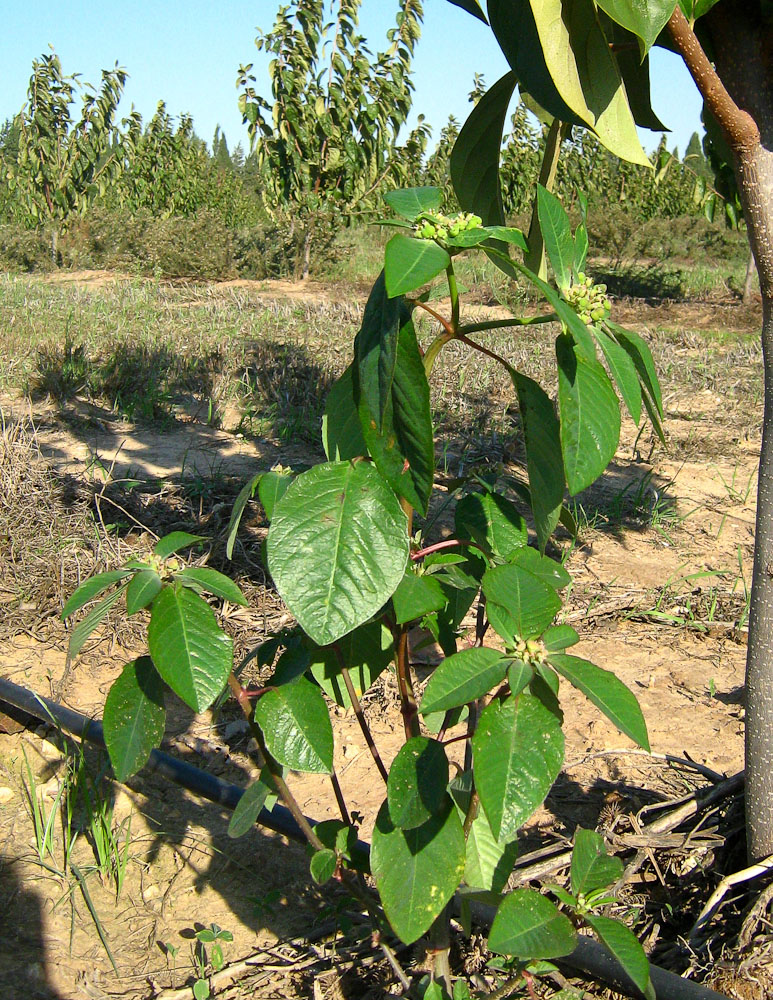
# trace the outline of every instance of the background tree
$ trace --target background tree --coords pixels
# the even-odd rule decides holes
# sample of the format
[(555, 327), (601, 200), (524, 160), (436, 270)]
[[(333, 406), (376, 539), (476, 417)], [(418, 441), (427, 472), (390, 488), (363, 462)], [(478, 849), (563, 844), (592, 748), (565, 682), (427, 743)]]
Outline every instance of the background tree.
[(261, 177), (259, 195), (268, 214), (287, 217), (298, 245), (297, 274), (307, 278), (316, 231), (335, 213), (347, 213), (361, 207), (387, 176), (398, 135), (411, 109), (412, 87), (410, 75), (414, 46), (420, 34), (423, 12), (421, 0), (401, 0), (395, 27), (388, 32), (389, 48), (373, 57), (357, 29), (361, 0), (344, 0), (331, 6), (326, 0), (296, 0), (279, 11), (273, 30), (256, 38), (257, 49), (270, 54), (271, 103), (259, 95), (253, 86), (252, 64), (240, 67), (237, 83), (242, 89), (240, 104), (257, 156)]
[[(64, 76), (58, 55), (52, 53), (34, 61), (27, 102), (14, 121), (18, 132), (18, 156), (10, 166), (9, 185), (34, 218), (51, 224), (51, 243), (52, 259), (56, 264), (58, 238), (71, 216), (83, 212), (115, 179), (122, 169), (123, 148), (115, 117), (127, 75), (117, 64), (114, 70), (103, 71), (101, 88), (98, 92), (90, 84), (80, 85), (78, 75)], [(73, 120), (72, 109), (78, 89), (82, 91), (80, 118)]]

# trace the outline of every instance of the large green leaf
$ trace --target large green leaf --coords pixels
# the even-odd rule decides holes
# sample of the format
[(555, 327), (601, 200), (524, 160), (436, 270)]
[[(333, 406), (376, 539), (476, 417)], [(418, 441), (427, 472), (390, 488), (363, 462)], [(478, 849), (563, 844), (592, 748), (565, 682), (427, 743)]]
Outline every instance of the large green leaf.
[(397, 234), (388, 242), (385, 250), (384, 267), (386, 291), (390, 297), (396, 297), (415, 290), (430, 281), (449, 266), (451, 258), (448, 253), (433, 240), (416, 239), (402, 234)]
[(671, 16), (675, 6), (675, 0), (597, 0), (599, 7), (608, 14), (610, 18), (642, 40), (644, 53), (651, 47)]
[(148, 629), (148, 646), (154, 664), (160, 675), (177, 695), (197, 713), (207, 708), (221, 692), (232, 668), (232, 641), (218, 626), (214, 613), (207, 603), (189, 588), (177, 584), (163, 588), (151, 606), (151, 618)]
[(441, 207), (443, 196), (443, 191), (439, 187), (425, 186), (389, 191), (384, 195), (384, 199), (395, 212), (410, 221), (414, 220), (423, 213), (432, 213)]
[(127, 663), (118, 678), (112, 685), (105, 701), (103, 724), (105, 742), (116, 779), (121, 783), (145, 765), (153, 749), (159, 746), (164, 734), (165, 724), (165, 710), (163, 696), (163, 684), (149, 657), (145, 656)]
[(617, 960), (647, 1000), (655, 1000), (656, 995), (650, 979), (649, 964), (645, 953), (638, 939), (626, 925), (611, 918), (593, 915), (587, 915), (585, 920), (598, 936), (605, 947)]
[(440, 583), (431, 576), (420, 576), (408, 569), (392, 598), (396, 623), (401, 624), (418, 619), (429, 613), (439, 610), (445, 606), (446, 598)]
[(457, 6), (466, 11), (485, 23), (488, 23), (484, 14), (477, 0), (449, 0), (453, 5)]
[(558, 522), (564, 495), (564, 476), (559, 424), (551, 400), (537, 382), (517, 371), (514, 378), (523, 430), (532, 509), (539, 547), (543, 551)]
[(652, 109), (649, 64), (649, 55), (641, 58), (641, 42), (637, 43), (636, 36), (613, 21), (604, 13), (600, 11), (599, 18), (606, 36), (615, 47), (615, 57), (626, 91), (630, 108), (637, 125), (655, 131), (663, 132), (668, 130), (659, 119)]
[(554, 559), (541, 554), (535, 549), (531, 547), (524, 547), (513, 554), (509, 563), (518, 566), (532, 574), (555, 590), (560, 590), (568, 586), (572, 580), (571, 576), (561, 563)]
[(271, 470), (261, 476), (258, 486), (258, 494), (260, 501), (264, 508), (267, 519), (271, 522), (275, 505), (288, 489), (293, 480), (292, 476), (287, 473)]
[[(613, 153), (623, 159), (649, 166), (650, 162), (641, 146), (620, 74), (602, 29), (592, 0), (529, 0), (543, 54), (551, 77), (562, 99), (582, 121), (594, 130), (603, 144)], [(554, 108), (539, 101), (554, 115), (562, 117)]]
[(131, 575), (132, 571), (128, 569), (121, 569), (98, 574), (90, 578), (79, 585), (65, 604), (60, 616), (63, 621), (84, 606), (115, 583), (119, 582), (127, 576)]
[(575, 687), (579, 690), (626, 735), (640, 746), (649, 751), (649, 744), (646, 726), (638, 701), (630, 689), (611, 672), (601, 668), (586, 660), (569, 654), (551, 653), (549, 658), (551, 665)]
[(593, 327), (593, 333), (604, 355), (613, 378), (634, 422), (638, 425), (641, 415), (641, 388), (635, 365), (630, 356), (622, 346), (599, 327)]
[(558, 911), (554, 904), (534, 889), (520, 888), (504, 897), (492, 924), (488, 940), (489, 949), (496, 953), (512, 956), (523, 961), (560, 957), (573, 951), (577, 943), (577, 935), (569, 919)]
[(477, 542), (496, 556), (507, 560), (519, 549), (527, 545), (528, 535), (526, 525), (523, 518), (515, 506), (501, 494), (487, 492), (482, 494), (476, 493), (469, 494), (462, 498), (457, 505), (455, 513), (455, 523), (456, 533), (462, 538), (467, 537)]
[(351, 364), (333, 385), (328, 395), (322, 427), (323, 444), (326, 455), (330, 461), (343, 461), (367, 454), (367, 448), (363, 437), (357, 408), (354, 397), (353, 368)]
[(499, 701), (493, 701), (481, 714), (478, 727), (472, 741), (475, 784), (492, 830), (498, 841), (507, 842), (514, 840), (521, 826), (544, 800), (561, 768), (564, 750), (564, 737), (559, 719), (538, 698), (525, 694)]
[[(512, 871), (518, 850), (517, 842), (503, 843), (497, 841), (492, 832), (484, 811), (478, 809), (467, 834), (464, 881), (468, 887), (498, 893), (503, 890)], [(462, 818), (467, 816), (470, 803), (472, 779), (472, 773), (468, 771), (454, 778), (449, 789)]]
[(206, 537), (194, 535), (183, 531), (175, 531), (161, 538), (155, 545), (153, 550), (154, 554), (162, 558), (166, 558), (185, 548), (187, 548), (197, 543), (207, 541)]
[(537, 188), (537, 202), (539, 222), (546, 250), (559, 288), (564, 291), (570, 286), (574, 254), (574, 245), (569, 218), (559, 199), (540, 184)]
[(216, 596), (241, 606), (247, 606), (247, 601), (241, 590), (235, 582), (225, 575), (209, 567), (189, 567), (176, 574), (175, 578), (184, 582), (189, 581), (202, 591)]
[(650, 350), (643, 338), (634, 332), (627, 330), (612, 322), (606, 321), (605, 325), (618, 343), (630, 356), (638, 373), (640, 381), (654, 403), (659, 417), (663, 418), (662, 396), (657, 374)]
[(445, 809), (417, 828), (403, 831), (392, 823), (387, 802), (380, 809), (372, 836), (371, 868), (388, 921), (399, 938), (407, 944), (413, 943), (426, 932), (454, 894), (463, 876), (465, 863), (465, 838), (457, 811), (449, 796)]
[(343, 708), (352, 708), (351, 700), (341, 674), (343, 662), (349, 672), (352, 684), (358, 697), (370, 688), (377, 678), (392, 661), (394, 652), (391, 631), (378, 622), (372, 622), (361, 626), (340, 639), (335, 645), (340, 653), (340, 662), (334, 647), (315, 647), (310, 652), (310, 669), (315, 679), (330, 698)]
[(416, 828), (445, 809), (447, 802), (446, 790), (449, 778), (449, 764), (443, 745), (422, 735), (409, 740), (401, 747), (390, 768), (387, 786), (387, 798), (391, 823), (404, 830)]
[(479, 215), (485, 225), (505, 225), (499, 176), (499, 167), (502, 138), (507, 111), (516, 85), (515, 73), (508, 73), (491, 87), (473, 109), (457, 138), (450, 157), (450, 176), (461, 209)]
[[(502, 637), (511, 642), (514, 638), (527, 639), (540, 635), (550, 624), (561, 607), (561, 601), (556, 592), (555, 588), (524, 566), (509, 564), (495, 567), (486, 571), (482, 581), (482, 588), (489, 605), (497, 605), (508, 614), (504, 618), (506, 634)], [(495, 623), (489, 607), (489, 617), (497, 631), (500, 620)]]
[(292, 683), (282, 685), (269, 691), (259, 699), (255, 709), (255, 719), (262, 731), (268, 751), (279, 763), (298, 771), (316, 773), (331, 773), (333, 769), (334, 738), (328, 710), (320, 689), (308, 679), (302, 677)]
[(326, 463), (299, 475), (275, 509), (267, 541), (268, 567), (281, 596), (302, 627), (318, 645), (329, 645), (372, 617), (390, 597), (403, 577), (408, 555), (407, 521), (397, 498), (370, 463)]
[(596, 361), (592, 361), (583, 356), (566, 335), (560, 335), (556, 341), (556, 354), (558, 366), (559, 400), (563, 462), (570, 494), (574, 495), (588, 486), (602, 473), (614, 456), (619, 439), (620, 425), (620, 413), (618, 399), (603, 367)]
[(146, 569), (138, 572), (133, 576), (127, 587), (126, 594), (127, 614), (130, 616), (149, 605), (161, 590), (162, 586), (162, 579), (154, 569)]
[(624, 868), (622, 861), (618, 858), (607, 854), (603, 837), (594, 830), (579, 828), (575, 833), (571, 865), (571, 881), (572, 893), (576, 896), (585, 895), (599, 889), (605, 889), (611, 886), (621, 878)]
[(434, 671), (424, 692), (419, 710), (423, 715), (444, 711), (464, 705), (481, 697), (504, 680), (509, 661), (499, 651), (486, 647), (477, 647), (461, 651), (445, 658)]

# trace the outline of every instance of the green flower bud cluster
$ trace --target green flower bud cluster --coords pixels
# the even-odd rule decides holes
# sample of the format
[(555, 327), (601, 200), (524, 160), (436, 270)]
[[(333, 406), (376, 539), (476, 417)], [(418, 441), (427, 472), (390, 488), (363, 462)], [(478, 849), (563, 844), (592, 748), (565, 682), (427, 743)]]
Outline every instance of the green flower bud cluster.
[(525, 640), (519, 639), (516, 644), (513, 652), (516, 658), (530, 665), (542, 664), (546, 658), (546, 650), (544, 644), (539, 640), (535, 639)]
[(478, 228), (482, 226), (482, 220), (479, 216), (469, 213), (460, 213), (454, 216), (436, 215), (422, 215), (414, 227), (415, 236), (420, 239), (431, 240), (442, 240), (458, 237), (461, 232)]
[(581, 272), (577, 275), (577, 282), (564, 292), (567, 301), (578, 314), (581, 320), (587, 325), (591, 325), (608, 317), (611, 310), (611, 305), (607, 293), (607, 286), (603, 284), (594, 284), (592, 278)]

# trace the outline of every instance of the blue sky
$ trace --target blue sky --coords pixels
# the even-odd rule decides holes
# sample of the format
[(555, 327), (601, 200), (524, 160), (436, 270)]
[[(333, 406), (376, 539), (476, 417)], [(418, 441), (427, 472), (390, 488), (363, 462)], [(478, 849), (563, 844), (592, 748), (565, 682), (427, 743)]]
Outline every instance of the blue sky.
[[(256, 28), (270, 29), (279, 0), (205, 2), (194, 0), (184, 5), (136, 0), (131, 3), (31, 0), (6, 4), (0, 50), (0, 122), (15, 115), (24, 102), (33, 59), (54, 47), (61, 59), (65, 73), (79, 72), (86, 81), (98, 84), (101, 70), (118, 62), (130, 72), (120, 112), (127, 115), (133, 103), (147, 121), (162, 98), (171, 114), (191, 113), (198, 134), (210, 143), (216, 124), (220, 124), (232, 149), (240, 140), (246, 148), (249, 142), (238, 111), (235, 78), (240, 64), (254, 61), (261, 91), (268, 93), (264, 64), (254, 45)], [(451, 113), (463, 121), (468, 110), (467, 97), (475, 72), (482, 72), (491, 84), (508, 68), (488, 28), (445, 0), (425, 0), (425, 25), (415, 62), (414, 113), (422, 112), (438, 132)], [(679, 59), (658, 49), (653, 54), (653, 102), (656, 113), (672, 131), (668, 144), (683, 151), (692, 131), (699, 130), (700, 98)], [(390, 0), (363, 0), (360, 24), (374, 51), (381, 47), (398, 5)], [(659, 135), (641, 133), (646, 149), (656, 146)]]

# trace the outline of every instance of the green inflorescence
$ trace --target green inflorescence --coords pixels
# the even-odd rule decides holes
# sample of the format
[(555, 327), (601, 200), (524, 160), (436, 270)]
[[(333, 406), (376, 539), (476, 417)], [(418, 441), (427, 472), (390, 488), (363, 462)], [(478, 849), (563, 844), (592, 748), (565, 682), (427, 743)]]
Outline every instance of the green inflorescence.
[(511, 653), (515, 659), (518, 659), (532, 666), (544, 663), (546, 659), (547, 653), (544, 644), (541, 640), (535, 639), (525, 640), (519, 639)]
[(428, 240), (443, 240), (458, 237), (462, 232), (480, 228), (483, 220), (478, 216), (471, 213), (459, 213), (455, 216), (433, 215), (425, 213), (420, 216), (414, 227), (414, 233), (417, 238)]
[(592, 325), (605, 319), (610, 315), (611, 305), (607, 293), (607, 286), (603, 284), (594, 284), (592, 278), (581, 272), (577, 275), (577, 282), (564, 292), (567, 301), (578, 314), (581, 320), (587, 325)]

